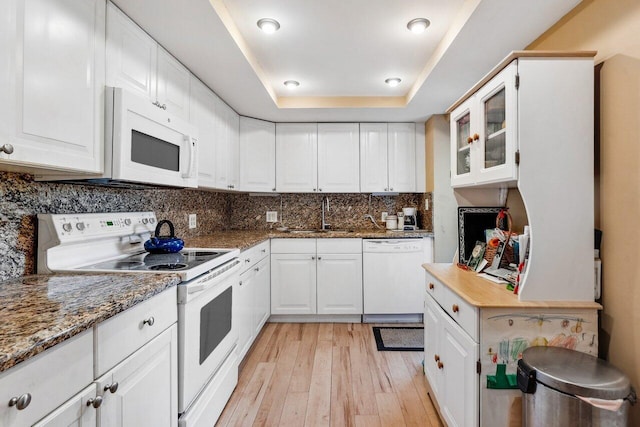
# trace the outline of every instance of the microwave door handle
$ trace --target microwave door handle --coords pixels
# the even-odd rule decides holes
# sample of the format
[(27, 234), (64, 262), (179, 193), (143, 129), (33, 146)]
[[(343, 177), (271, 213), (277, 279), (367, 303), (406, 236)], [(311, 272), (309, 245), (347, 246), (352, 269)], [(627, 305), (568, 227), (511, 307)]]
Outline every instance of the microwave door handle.
[(193, 171), (195, 167), (196, 156), (195, 153), (195, 148), (196, 140), (189, 135), (185, 135), (184, 138), (189, 148), (189, 164), (187, 172), (182, 174), (182, 178), (193, 178)]

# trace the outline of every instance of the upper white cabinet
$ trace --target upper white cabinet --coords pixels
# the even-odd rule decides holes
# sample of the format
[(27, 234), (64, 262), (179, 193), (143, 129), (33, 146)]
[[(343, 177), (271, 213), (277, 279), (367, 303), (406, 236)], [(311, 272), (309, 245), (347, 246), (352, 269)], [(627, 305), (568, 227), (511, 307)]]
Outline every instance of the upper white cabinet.
[(317, 192), (317, 123), (276, 123), (276, 190), (282, 192)]
[(318, 123), (318, 191), (333, 193), (359, 192), (360, 188), (359, 181), (359, 125), (355, 123)]
[(518, 172), (516, 155), (518, 148), (517, 121), (517, 61), (514, 61), (494, 77), (473, 95), (451, 112), (451, 182), (453, 187), (458, 187), (479, 184), (503, 183), (517, 180)]
[(190, 85), (190, 106), (189, 110), (190, 122), (198, 127), (198, 186), (202, 188), (216, 188), (215, 174), (216, 126), (216, 112), (215, 112), (217, 97), (210, 89), (194, 76), (192, 74)]
[(189, 120), (189, 71), (161, 47), (146, 33), (113, 4), (108, 2), (107, 9), (107, 69), (106, 82), (107, 86), (121, 87), (147, 97), (155, 105), (183, 119)]
[(269, 192), (276, 191), (275, 174), (276, 176), (276, 163), (275, 155), (276, 151), (275, 142), (275, 124), (271, 122), (254, 119), (246, 117), (240, 117), (240, 190), (245, 191)]
[(415, 123), (360, 123), (360, 189), (364, 192), (416, 192), (416, 150)]
[(215, 162), (215, 188), (222, 189), (235, 190), (239, 190), (239, 115), (230, 107), (219, 98), (218, 97), (215, 110), (216, 116), (216, 131), (215, 154), (214, 158)]
[(92, 0), (71, 2), (62, 0), (8, 0), (3, 3), (0, 19), (0, 56), (4, 59), (0, 70), (0, 85), (3, 89), (3, 100), (0, 104), (0, 169), (36, 170), (41, 168), (92, 173), (100, 173), (103, 167), (105, 53), (105, 0)]

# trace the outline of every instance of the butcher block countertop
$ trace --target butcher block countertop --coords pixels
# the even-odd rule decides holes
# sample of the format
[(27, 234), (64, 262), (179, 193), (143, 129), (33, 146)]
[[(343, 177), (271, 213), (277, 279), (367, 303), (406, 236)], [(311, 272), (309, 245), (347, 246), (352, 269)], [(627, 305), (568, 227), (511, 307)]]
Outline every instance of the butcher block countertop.
[(368, 229), (357, 229), (348, 231), (336, 230), (332, 230), (311, 232), (281, 231), (258, 230), (246, 231), (241, 230), (221, 231), (210, 235), (187, 238), (185, 238), (185, 247), (196, 248), (237, 248), (244, 250), (268, 239), (275, 238), (355, 238), (378, 239), (419, 238), (433, 236), (433, 232), (423, 230), (409, 231), (387, 231), (383, 229), (378, 230)]
[(25, 276), (0, 282), (0, 371), (1, 372), (62, 342), (169, 288), (174, 287), (180, 282), (179, 276), (174, 274), (110, 274), (66, 274)]
[(422, 264), (425, 270), (471, 305), (481, 308), (565, 308), (588, 309), (602, 309), (601, 305), (595, 302), (583, 301), (519, 301), (518, 296), (507, 290), (505, 284), (497, 284), (478, 276), (475, 272), (464, 270), (452, 264), (444, 263)]

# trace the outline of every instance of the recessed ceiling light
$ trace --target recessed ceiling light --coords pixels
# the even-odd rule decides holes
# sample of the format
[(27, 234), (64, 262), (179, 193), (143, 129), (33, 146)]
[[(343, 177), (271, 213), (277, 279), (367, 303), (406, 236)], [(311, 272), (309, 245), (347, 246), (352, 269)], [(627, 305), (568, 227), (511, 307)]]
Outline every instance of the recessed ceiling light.
[(284, 82), (284, 84), (287, 88), (292, 89), (297, 87), (301, 84), (297, 81), (293, 80), (288, 80)]
[(263, 18), (257, 21), (257, 26), (264, 32), (268, 34), (271, 34), (279, 30), (280, 26), (279, 22), (274, 19), (268, 18)]
[(401, 83), (401, 79), (397, 77), (393, 77), (395, 78), (389, 78), (385, 80), (385, 83), (392, 87), (396, 87), (397, 86)]
[(409, 30), (416, 34), (419, 34), (425, 31), (428, 26), (429, 28), (430, 22), (428, 19), (424, 18), (417, 18), (408, 22), (407, 27)]

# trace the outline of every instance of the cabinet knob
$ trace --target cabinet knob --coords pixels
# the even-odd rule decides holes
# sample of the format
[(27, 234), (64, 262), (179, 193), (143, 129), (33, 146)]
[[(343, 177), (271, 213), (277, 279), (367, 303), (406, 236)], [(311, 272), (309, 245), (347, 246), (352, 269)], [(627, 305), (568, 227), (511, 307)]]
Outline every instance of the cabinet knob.
[(389, 191), (389, 190), (388, 186), (387, 188), (384, 188), (384, 191)]
[(246, 264), (247, 263), (250, 263), (251, 262), (250, 258), (249, 258), (245, 259)]
[(436, 287), (435, 286), (433, 283), (429, 283), (429, 289), (432, 290)]
[(438, 369), (443, 369), (444, 366), (442, 362), (440, 361), (437, 362)]
[(116, 392), (118, 388), (119, 385), (118, 382), (113, 382), (115, 383), (105, 385), (103, 389), (106, 393), (106, 391), (110, 391), (112, 394)]
[(243, 281), (239, 281), (239, 286), (242, 286), (243, 285)]
[(155, 320), (153, 316), (152, 316), (143, 321), (143, 325), (146, 324), (152, 327), (155, 322)]
[(162, 108), (164, 110), (168, 109), (167, 108), (166, 104), (163, 104), (159, 107)]
[(322, 192), (322, 188), (319, 188), (318, 191)]
[(390, 189), (389, 187), (389, 191), (393, 191), (393, 190), (392, 186)]
[(10, 144), (5, 144), (1, 146), (0, 147), (0, 152), (3, 152), (7, 154), (12, 154), (14, 150), (14, 147)]
[(258, 268), (257, 266), (254, 270), (254, 271), (259, 272), (260, 270), (259, 266)]
[(473, 139), (470, 135), (467, 139), (467, 143), (470, 144), (473, 142)]
[(434, 358), (435, 362), (439, 362), (440, 360), (440, 356), (436, 354), (435, 353)]
[(276, 188), (272, 188), (272, 191), (275, 192), (276, 190)]
[(266, 253), (266, 249), (262, 249), (261, 251), (262, 253)]
[(320, 256), (318, 256), (318, 260), (321, 260), (323, 258)]
[(316, 190), (317, 192), (316, 188), (313, 188), (314, 193)]
[(453, 304), (452, 306), (452, 310), (454, 313), (458, 313), (459, 311), (459, 306), (457, 304)]
[(100, 407), (103, 401), (103, 400), (102, 396), (96, 396), (98, 397), (88, 399), (86, 403), (86, 406), (91, 406), (96, 409)]
[(15, 406), (17, 410), (22, 410), (28, 407), (31, 401), (31, 397), (30, 393), (26, 393), (18, 397), (12, 397), (9, 402), (7, 406), (11, 407)]
[(473, 136), (473, 140), (476, 141), (478, 141), (480, 137), (479, 138), (479, 134), (475, 133)]
[(311, 256), (311, 259), (314, 260), (315, 260), (315, 256)]

